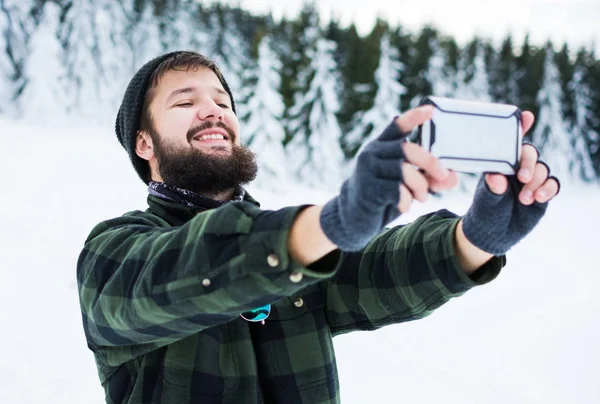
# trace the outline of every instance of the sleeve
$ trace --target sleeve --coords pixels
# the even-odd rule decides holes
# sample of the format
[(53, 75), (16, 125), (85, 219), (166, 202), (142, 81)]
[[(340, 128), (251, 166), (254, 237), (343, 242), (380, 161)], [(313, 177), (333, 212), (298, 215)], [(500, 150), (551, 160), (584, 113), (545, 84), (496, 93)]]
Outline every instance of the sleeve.
[(161, 227), (158, 218), (141, 212), (104, 222), (97, 226), (87, 239), (77, 264), (78, 289), (86, 336), (93, 346), (109, 347), (148, 344), (162, 346), (196, 332), (229, 321), (245, 311), (273, 302), (332, 275), (339, 262), (339, 255), (334, 267), (320, 272), (303, 267), (293, 260), (287, 249), (288, 234), (295, 218), (304, 207), (292, 207), (274, 211), (265, 211), (245, 202), (233, 202), (217, 209), (201, 213), (181, 227), (171, 228)]
[(459, 218), (445, 209), (421, 217), (411, 224), (388, 229), (378, 236), (361, 252), (345, 253), (339, 269), (333, 278), (324, 282), (326, 313), (332, 334), (336, 335), (356, 330), (372, 330), (391, 324), (413, 320), (425, 317), (452, 298), (460, 296), (473, 287), (493, 280), (505, 264), (505, 256), (494, 257), (469, 277), (461, 270), (456, 257), (454, 235)]

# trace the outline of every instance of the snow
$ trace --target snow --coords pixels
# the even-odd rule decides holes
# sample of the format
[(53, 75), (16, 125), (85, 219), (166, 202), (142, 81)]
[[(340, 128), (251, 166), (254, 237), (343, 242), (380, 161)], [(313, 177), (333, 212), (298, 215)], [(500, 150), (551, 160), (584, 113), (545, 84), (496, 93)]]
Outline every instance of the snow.
[[(595, 213), (600, 205), (600, 189), (563, 184), (563, 189), (536, 230), (509, 253), (507, 266), (496, 280), (446, 304), (428, 318), (375, 331), (343, 335), (335, 339), (343, 403), (378, 403), (407, 402), (430, 403), (600, 403), (596, 366), (600, 361), (600, 328), (597, 322), (600, 303), (596, 296), (600, 276), (596, 251), (600, 215)], [(111, 126), (13, 123), (0, 117), (0, 169), (4, 174), (4, 199), (0, 213), (0, 260), (2, 264), (0, 290), (2, 360), (0, 364), (0, 403), (102, 403), (104, 395), (98, 381), (92, 354), (87, 348), (82, 328), (76, 289), (75, 264), (84, 239), (95, 223), (131, 210), (145, 208), (146, 191), (116, 139)], [(292, 184), (279, 194), (250, 187), (250, 191), (267, 208), (306, 203), (323, 203), (333, 194)], [(413, 210), (399, 219), (405, 223), (424, 213), (444, 207), (461, 214), (467, 209), (472, 195), (455, 194), (413, 206)]]

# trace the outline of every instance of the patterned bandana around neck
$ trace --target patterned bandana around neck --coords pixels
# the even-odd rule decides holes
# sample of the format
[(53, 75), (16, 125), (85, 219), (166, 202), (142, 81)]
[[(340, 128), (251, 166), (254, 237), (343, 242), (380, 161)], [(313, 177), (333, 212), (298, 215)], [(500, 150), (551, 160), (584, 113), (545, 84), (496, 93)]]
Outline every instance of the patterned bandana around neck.
[[(230, 201), (222, 201), (216, 200), (202, 196), (194, 192), (176, 187), (170, 186), (161, 182), (149, 181), (148, 191), (151, 195), (185, 205), (191, 208), (198, 209), (211, 209), (220, 207)], [(238, 187), (232, 199), (232, 201), (242, 201), (245, 195), (245, 191), (242, 187)]]

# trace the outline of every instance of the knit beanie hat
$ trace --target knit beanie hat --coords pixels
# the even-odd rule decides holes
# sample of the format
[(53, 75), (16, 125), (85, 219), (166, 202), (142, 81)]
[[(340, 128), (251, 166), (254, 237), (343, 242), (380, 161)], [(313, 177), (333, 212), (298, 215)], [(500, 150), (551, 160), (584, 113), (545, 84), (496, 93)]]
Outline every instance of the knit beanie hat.
[[(147, 90), (150, 83), (150, 78), (157, 67), (164, 61), (172, 57), (186, 53), (190, 54), (196, 52), (182, 51), (176, 51), (159, 56), (151, 60), (139, 69), (130, 82), (126, 90), (120, 107), (117, 115), (115, 127), (118, 140), (127, 152), (134, 167), (140, 178), (148, 185), (150, 174), (148, 161), (139, 157), (135, 152), (137, 132), (140, 128), (142, 110)], [(235, 113), (235, 105), (231, 91), (227, 83), (216, 66), (211, 70), (213, 70), (219, 79), (225, 90), (229, 95), (231, 100), (233, 113)]]

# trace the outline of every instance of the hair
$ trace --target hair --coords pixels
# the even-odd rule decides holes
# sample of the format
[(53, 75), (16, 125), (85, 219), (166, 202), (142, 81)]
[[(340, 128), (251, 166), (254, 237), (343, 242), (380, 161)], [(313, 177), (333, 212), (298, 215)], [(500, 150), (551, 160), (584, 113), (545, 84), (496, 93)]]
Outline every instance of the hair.
[(157, 66), (150, 77), (149, 86), (145, 94), (144, 101), (141, 113), (140, 126), (140, 130), (148, 131), (152, 128), (153, 118), (149, 107), (155, 95), (158, 85), (160, 81), (169, 70), (188, 71), (192, 69), (196, 71), (202, 67), (211, 69), (215, 74), (224, 88), (229, 93), (233, 106), (233, 97), (227, 84), (221, 72), (214, 61), (201, 54), (191, 51), (182, 51), (174, 54), (163, 61)]

